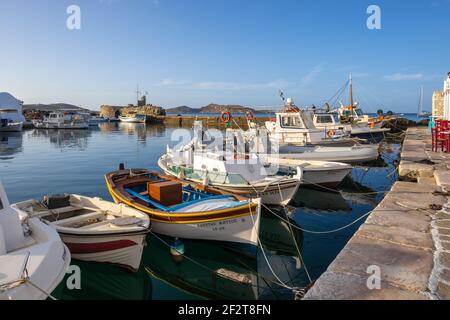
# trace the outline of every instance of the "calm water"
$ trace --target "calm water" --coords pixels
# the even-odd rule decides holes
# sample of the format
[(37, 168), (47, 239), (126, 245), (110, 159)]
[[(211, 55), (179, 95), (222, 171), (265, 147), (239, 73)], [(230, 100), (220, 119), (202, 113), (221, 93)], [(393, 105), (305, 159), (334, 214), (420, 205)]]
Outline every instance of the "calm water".
[[(32, 130), (21, 133), (0, 135), (0, 177), (12, 202), (33, 198), (41, 199), (43, 195), (55, 193), (77, 193), (111, 199), (104, 184), (103, 175), (117, 168), (121, 161), (128, 167), (142, 167), (157, 170), (156, 160), (165, 150), (167, 144), (172, 146), (178, 143), (170, 140), (175, 128), (129, 124), (106, 124), (98, 128), (82, 131), (58, 131)], [(142, 262), (139, 272), (132, 274), (114, 266), (76, 261), (71, 262), (81, 267), (82, 275), (81, 290), (69, 290), (61, 285), (54, 293), (58, 298), (67, 299), (188, 299), (221, 298), (240, 299), (290, 299), (294, 296), (290, 290), (282, 288), (270, 270), (262, 252), (255, 259), (233, 251), (227, 247), (209, 242), (183, 240), (186, 250), (186, 258), (182, 261), (175, 261), (170, 255), (168, 245), (172, 244), (172, 239), (149, 235)], [(300, 230), (317, 231), (332, 230), (346, 225), (371, 210), (381, 199), (381, 195), (372, 192), (388, 190), (397, 177), (391, 162), (398, 156), (398, 145), (390, 145), (383, 161), (375, 167), (355, 168), (352, 173), (352, 179), (347, 179), (340, 188), (341, 193), (302, 188), (290, 205), (294, 207), (288, 215), (297, 228), (290, 229), (276, 214), (286, 218), (281, 208), (263, 212), (261, 234), (264, 249), (270, 264), (278, 277), (291, 287), (302, 287), (308, 283), (305, 264), (313, 280), (319, 277), (354, 233), (362, 221), (344, 230), (329, 234), (315, 234)], [(224, 269), (243, 276), (248, 284), (233, 281), (216, 274), (217, 269)], [(299, 247), (305, 263), (301, 263), (297, 251)]]

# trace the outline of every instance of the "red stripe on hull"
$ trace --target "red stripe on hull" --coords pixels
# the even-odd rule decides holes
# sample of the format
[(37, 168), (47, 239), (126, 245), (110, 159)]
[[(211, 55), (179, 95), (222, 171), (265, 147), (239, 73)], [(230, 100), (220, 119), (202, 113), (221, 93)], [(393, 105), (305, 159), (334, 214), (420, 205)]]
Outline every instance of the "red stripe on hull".
[(72, 254), (87, 254), (92, 253), (109, 251), (116, 250), (136, 245), (138, 244), (130, 240), (118, 240), (116, 241), (105, 242), (95, 243), (65, 243), (69, 249)]

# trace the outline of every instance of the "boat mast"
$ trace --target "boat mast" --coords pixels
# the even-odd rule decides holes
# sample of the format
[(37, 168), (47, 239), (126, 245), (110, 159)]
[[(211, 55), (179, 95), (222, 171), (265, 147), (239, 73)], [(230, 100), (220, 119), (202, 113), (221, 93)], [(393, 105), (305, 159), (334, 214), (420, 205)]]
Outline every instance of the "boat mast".
[(349, 80), (349, 87), (350, 107), (350, 117), (353, 117), (353, 104), (354, 106), (353, 99), (353, 87), (352, 80), (352, 76), (350, 73)]
[(422, 115), (423, 111), (423, 85), (421, 85), (420, 96), (419, 101), (419, 105), (418, 116)]

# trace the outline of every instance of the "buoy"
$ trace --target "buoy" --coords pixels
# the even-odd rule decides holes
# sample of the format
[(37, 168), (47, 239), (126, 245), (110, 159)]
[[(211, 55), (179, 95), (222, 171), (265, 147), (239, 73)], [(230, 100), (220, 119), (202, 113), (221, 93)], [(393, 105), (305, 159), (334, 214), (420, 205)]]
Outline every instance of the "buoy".
[(170, 248), (170, 254), (171, 254), (174, 261), (174, 262), (179, 263), (183, 261), (184, 260), (184, 256), (185, 250), (184, 243), (177, 238), (175, 238), (175, 240), (173, 244)]

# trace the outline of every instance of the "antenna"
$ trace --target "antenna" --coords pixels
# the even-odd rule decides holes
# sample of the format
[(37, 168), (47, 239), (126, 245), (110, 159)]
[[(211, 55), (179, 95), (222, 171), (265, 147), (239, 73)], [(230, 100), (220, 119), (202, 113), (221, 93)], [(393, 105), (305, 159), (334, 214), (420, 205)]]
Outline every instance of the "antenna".
[(284, 93), (280, 90), (279, 91), (279, 95), (283, 102), (285, 101)]
[(141, 93), (139, 89), (139, 84), (137, 84), (137, 89), (135, 93), (136, 93), (136, 98), (137, 96), (136, 102), (137, 100), (137, 107), (139, 104), (139, 97)]

